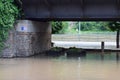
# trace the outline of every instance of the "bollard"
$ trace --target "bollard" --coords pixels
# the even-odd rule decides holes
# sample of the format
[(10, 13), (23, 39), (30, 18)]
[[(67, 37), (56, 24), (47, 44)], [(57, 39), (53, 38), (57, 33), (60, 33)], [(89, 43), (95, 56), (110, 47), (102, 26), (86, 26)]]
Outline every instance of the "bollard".
[(103, 40), (101, 43), (101, 52), (102, 50), (101, 55), (101, 59), (104, 60), (104, 47), (105, 45)]
[(54, 47), (54, 43), (52, 41), (51, 43), (51, 47)]
[(104, 52), (104, 47), (105, 45), (103, 40), (101, 43), (101, 50), (103, 54)]

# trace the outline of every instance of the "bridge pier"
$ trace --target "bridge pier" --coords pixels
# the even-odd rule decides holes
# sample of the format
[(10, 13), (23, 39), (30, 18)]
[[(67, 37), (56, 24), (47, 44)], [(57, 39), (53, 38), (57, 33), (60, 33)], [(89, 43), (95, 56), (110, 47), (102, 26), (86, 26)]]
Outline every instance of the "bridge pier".
[(51, 27), (49, 23), (50, 22), (40, 22), (36, 21), (24, 20), (19, 20), (15, 26), (15, 29), (13, 33), (13, 30), (11, 36), (8, 37), (11, 38), (6, 41), (10, 43), (8, 43), (10, 47), (5, 48), (3, 51), (2, 57), (25, 57), (33, 55), (38, 54), (45, 51), (50, 49), (51, 47)]

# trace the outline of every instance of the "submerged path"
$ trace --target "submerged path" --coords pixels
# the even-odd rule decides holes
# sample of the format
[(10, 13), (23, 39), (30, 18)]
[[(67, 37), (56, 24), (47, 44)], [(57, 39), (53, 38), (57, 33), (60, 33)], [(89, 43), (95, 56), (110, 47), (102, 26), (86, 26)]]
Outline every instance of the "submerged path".
[[(54, 47), (62, 47), (66, 48), (73, 47), (79, 48), (90, 49), (101, 49), (101, 42), (82, 42), (68, 41), (51, 41), (54, 43)], [(117, 50), (116, 49), (116, 42), (105, 42), (105, 49)], [(120, 50), (120, 49), (119, 48), (119, 50)]]

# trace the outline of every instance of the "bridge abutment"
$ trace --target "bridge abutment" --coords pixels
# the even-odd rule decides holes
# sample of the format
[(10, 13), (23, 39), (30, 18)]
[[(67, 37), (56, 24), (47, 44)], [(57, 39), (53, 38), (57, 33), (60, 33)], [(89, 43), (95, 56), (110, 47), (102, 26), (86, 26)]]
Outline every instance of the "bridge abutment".
[(15, 30), (11, 31), (11, 33), (9, 37), (10, 39), (7, 40), (7, 45), (8, 43), (10, 47), (6, 47), (3, 51), (3, 52), (2, 56), (5, 57), (25, 57), (37, 54), (41, 54), (40, 53), (50, 49), (51, 47), (51, 27), (49, 23), (50, 22), (40, 22), (36, 21), (24, 20), (19, 20), (15, 26)]

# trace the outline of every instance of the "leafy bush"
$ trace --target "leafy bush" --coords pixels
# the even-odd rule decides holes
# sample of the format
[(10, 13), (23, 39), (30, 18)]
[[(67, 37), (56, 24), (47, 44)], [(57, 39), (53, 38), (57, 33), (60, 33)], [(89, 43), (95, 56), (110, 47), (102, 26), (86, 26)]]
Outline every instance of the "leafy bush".
[(8, 31), (12, 28), (13, 28), (13, 26), (17, 17), (18, 17), (19, 11), (15, 4), (14, 5), (14, 0), (0, 0), (0, 51), (1, 51), (4, 45), (4, 41), (7, 39), (8, 35)]
[(56, 22), (52, 22), (52, 33), (55, 34), (60, 32), (61, 29), (62, 31), (62, 26), (63, 28), (62, 23), (63, 22), (57, 21)]
[(71, 47), (70, 46), (69, 51), (78, 52), (82, 51), (83, 50), (75, 47)]

